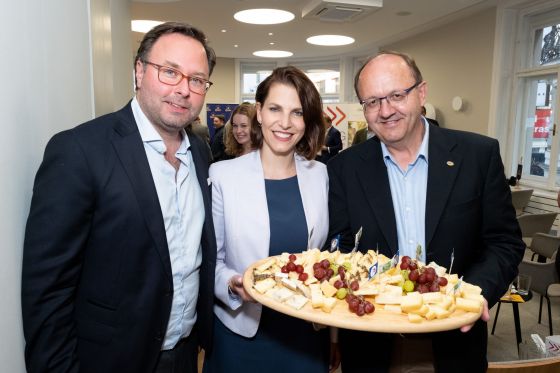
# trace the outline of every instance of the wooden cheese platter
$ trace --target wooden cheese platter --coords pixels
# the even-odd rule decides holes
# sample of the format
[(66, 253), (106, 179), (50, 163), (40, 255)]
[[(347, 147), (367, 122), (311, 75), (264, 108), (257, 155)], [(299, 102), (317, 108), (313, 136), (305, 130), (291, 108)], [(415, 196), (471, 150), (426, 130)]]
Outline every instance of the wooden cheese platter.
[(297, 309), (285, 303), (280, 302), (258, 291), (254, 286), (254, 277), (255, 269), (273, 257), (269, 257), (254, 263), (245, 271), (243, 278), (243, 284), (246, 291), (255, 301), (274, 310), (297, 318), (324, 325), (361, 331), (391, 333), (420, 333), (446, 331), (459, 328), (472, 323), (479, 319), (483, 308), (478, 312), (469, 312), (456, 308), (447, 318), (426, 320), (419, 322), (410, 322), (406, 313), (397, 313), (385, 310), (385, 306), (374, 303), (375, 309), (373, 313), (360, 316), (348, 310), (348, 303), (344, 300), (336, 299), (336, 303), (330, 312), (325, 312), (312, 306), (311, 302), (307, 302), (302, 308)]

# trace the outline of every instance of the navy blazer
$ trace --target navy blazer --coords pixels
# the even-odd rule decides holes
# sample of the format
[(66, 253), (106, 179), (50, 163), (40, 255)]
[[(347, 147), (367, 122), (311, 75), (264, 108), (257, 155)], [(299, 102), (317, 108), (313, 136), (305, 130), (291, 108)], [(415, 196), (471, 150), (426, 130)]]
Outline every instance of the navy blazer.
[[(25, 355), (28, 372), (152, 372), (160, 351), (170, 313), (173, 291), (170, 259), (162, 214), (145, 150), (129, 103), (122, 109), (56, 135), (48, 143), (42, 163), (36, 176), (30, 212), (26, 227), (23, 258), (22, 303), (24, 333), (26, 341)], [(202, 235), (202, 263), (200, 269), (200, 286), (197, 310), (197, 325), (202, 346), (208, 348), (211, 342), (213, 294), (216, 247), (211, 214), (211, 200), (208, 182), (208, 153), (202, 140), (192, 134), (188, 136), (206, 213)]]
[(332, 125), (327, 132), (325, 143), (328, 149), (322, 151), (320, 155), (318, 155), (315, 159), (325, 164), (333, 157), (341, 151), (343, 146), (341, 138), (341, 132)]
[[(517, 273), (517, 267), (522, 258), (525, 248), (512, 204), (510, 188), (505, 181), (504, 170), (497, 141), (481, 135), (441, 128), (429, 125), (428, 175), (425, 230), (427, 263), (433, 261), (449, 269), (452, 249), (454, 253), (453, 273), (463, 276), (465, 281), (479, 285), (491, 308), (502, 296)], [(374, 137), (341, 153), (328, 164), (329, 182), (329, 212), (330, 224), (329, 237), (342, 233), (342, 247), (352, 248), (356, 232), (363, 226), (363, 232), (358, 249), (364, 251), (378, 247), (380, 252), (389, 257), (394, 255), (398, 248), (397, 229), (388, 176), (379, 139)], [(467, 343), (470, 355), (457, 348), (453, 338), (468, 338), (469, 333), (434, 333), (434, 351), (438, 365), (448, 354), (450, 366), (468, 372), (469, 359), (476, 364), (477, 358), (486, 354), (486, 324), (478, 322), (472, 340), (473, 345)], [(462, 356), (453, 356), (447, 349), (457, 349)]]

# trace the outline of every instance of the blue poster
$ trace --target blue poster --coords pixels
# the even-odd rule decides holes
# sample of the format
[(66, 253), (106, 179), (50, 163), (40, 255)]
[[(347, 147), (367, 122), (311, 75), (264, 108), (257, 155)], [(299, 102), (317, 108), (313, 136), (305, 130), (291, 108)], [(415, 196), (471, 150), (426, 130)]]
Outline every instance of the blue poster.
[(225, 123), (228, 122), (234, 109), (239, 105), (237, 104), (206, 104), (206, 111), (207, 125), (209, 129), (211, 139), (213, 139), (214, 132), (213, 119), (214, 115), (218, 115), (219, 114), (225, 116)]

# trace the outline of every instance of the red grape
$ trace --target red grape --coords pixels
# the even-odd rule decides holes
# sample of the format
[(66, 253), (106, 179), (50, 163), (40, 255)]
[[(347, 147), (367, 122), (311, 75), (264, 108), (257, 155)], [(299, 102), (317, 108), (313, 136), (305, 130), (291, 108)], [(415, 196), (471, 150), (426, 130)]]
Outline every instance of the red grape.
[(340, 280), (338, 280), (334, 282), (333, 286), (337, 289), (339, 289), (343, 287), (344, 285), (342, 281)]
[(350, 311), (355, 313), (358, 309), (358, 307), (360, 303), (358, 299), (353, 299), (348, 302)]
[(426, 293), (430, 291), (429, 287), (425, 284), (420, 284), (418, 287), (417, 291), (420, 293)]
[(321, 263), (317, 262), (318, 263), (314, 263), (313, 266), (313, 270), (317, 270), (318, 268), (322, 268), (321, 265)]
[(351, 282), (350, 285), (351, 290), (356, 291), (359, 289), (359, 284), (357, 280), (355, 280)]
[(362, 303), (361, 302), (358, 306), (358, 308), (356, 312), (357, 315), (359, 316), (363, 316), (365, 313), (364, 304)]
[(287, 263), (286, 266), (289, 272), (295, 271), (296, 267), (295, 263), (290, 261), (290, 262)]
[(289, 260), (290, 262), (294, 262), (296, 259), (297, 258), (295, 254), (290, 254), (289, 256)]
[(314, 271), (314, 275), (318, 280), (322, 280), (325, 276), (326, 275), (326, 271), (322, 268), (320, 268)]
[(438, 284), (436, 283), (438, 282), (433, 282), (432, 284), (431, 282), (430, 289), (429, 287), (430, 292), (439, 292), (440, 289)]
[(334, 270), (332, 268), (328, 268), (326, 271), (326, 276), (330, 279), (334, 274)]
[(426, 272), (428, 273), (425, 273), (426, 282), (429, 283), (433, 282), (435, 279), (435, 274), (430, 272)]
[(308, 277), (308, 274), (304, 272), (299, 274), (298, 279), (303, 282), (307, 281)]
[(374, 305), (368, 301), (365, 301), (364, 304), (364, 309), (367, 314), (373, 313), (375, 309)]
[(299, 265), (301, 264), (297, 265), (296, 266), (295, 271), (299, 274), (303, 273), (304, 272), (304, 268), (303, 265)]
[(442, 287), (447, 285), (448, 283), (448, 282), (447, 278), (443, 277), (439, 277), (438, 280), (438, 282), (439, 286), (443, 286)]
[(408, 256), (403, 256), (401, 259), (401, 263), (405, 262), (409, 263), (411, 262), (411, 258)]
[[(421, 274), (420, 274), (417, 280), (418, 283), (421, 284), (425, 284), (427, 282), (426, 275), (427, 274), (423, 273)], [(410, 279), (410, 276), (409, 277)]]
[(410, 272), (408, 276), (410, 281), (412, 281), (414, 282), (418, 280), (419, 274), (418, 270), (416, 269)]
[(287, 273), (289, 272), (286, 266), (285, 265), (281, 267), (281, 272), (283, 273)]
[(323, 259), (321, 262), (321, 264), (322, 268), (326, 269), (330, 267), (330, 263), (328, 259)]
[(403, 261), (402, 261), (400, 265), (400, 269), (403, 270), (409, 269), (409, 264), (411, 263)]

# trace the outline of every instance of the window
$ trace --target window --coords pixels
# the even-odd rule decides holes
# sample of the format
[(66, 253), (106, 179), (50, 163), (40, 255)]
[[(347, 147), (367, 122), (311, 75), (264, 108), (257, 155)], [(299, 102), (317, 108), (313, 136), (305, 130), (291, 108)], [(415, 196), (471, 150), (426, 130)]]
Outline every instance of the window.
[[(312, 80), (320, 94), (324, 103), (336, 103), (340, 102), (340, 66), (339, 61), (318, 61), (320, 62), (289, 63), (292, 65), (304, 71), (308, 77)], [(255, 102), (255, 95), (257, 87), (266, 77), (270, 75), (273, 69), (277, 67), (276, 63), (240, 63), (241, 93), (240, 97), (242, 101)]]
[[(555, 10), (543, 12), (529, 11), (521, 17), (521, 26), (518, 31), (517, 40), (521, 42), (517, 51), (517, 63), (514, 67), (514, 82), (515, 88), (512, 100), (514, 115), (516, 145), (513, 154), (513, 160), (517, 159), (523, 167), (522, 178), (524, 182), (545, 189), (552, 190), (560, 185), (560, 138), (557, 126), (559, 122), (559, 97), (557, 93), (560, 74), (560, 10), (557, 5)], [(518, 162), (513, 161), (511, 175), (515, 174), (513, 169)]]

